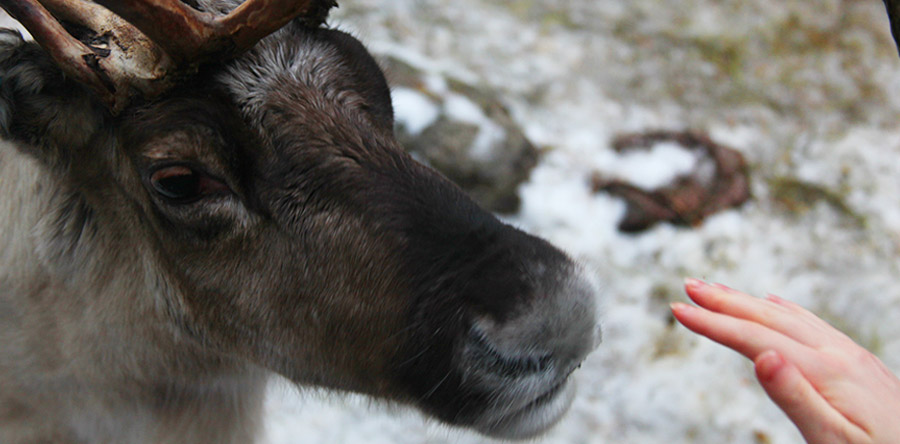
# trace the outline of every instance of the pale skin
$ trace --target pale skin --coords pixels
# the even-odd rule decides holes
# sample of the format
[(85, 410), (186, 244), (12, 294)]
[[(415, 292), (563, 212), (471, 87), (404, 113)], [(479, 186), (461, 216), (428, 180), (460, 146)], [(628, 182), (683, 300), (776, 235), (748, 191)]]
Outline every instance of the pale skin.
[(769, 396), (796, 425), (808, 444), (884, 444), (900, 442), (900, 380), (874, 355), (815, 315), (798, 305), (773, 295), (763, 298), (753, 297), (719, 284), (711, 284), (688, 278), (685, 282), (686, 293), (697, 306), (680, 303), (672, 304), (673, 315), (687, 328), (739, 352), (754, 362), (757, 378)]

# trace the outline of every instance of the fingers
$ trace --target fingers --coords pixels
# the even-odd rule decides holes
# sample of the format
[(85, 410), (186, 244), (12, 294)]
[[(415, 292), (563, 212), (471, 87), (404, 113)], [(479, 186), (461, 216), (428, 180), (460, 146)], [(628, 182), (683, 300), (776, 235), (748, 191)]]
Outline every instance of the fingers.
[(893, 442), (900, 433), (900, 426), (893, 417), (900, 408), (900, 381), (875, 356), (861, 348), (848, 337), (799, 305), (771, 295), (765, 299), (755, 298), (720, 285), (711, 285), (695, 280), (686, 280), (688, 296), (699, 305), (672, 304), (672, 311), (677, 320), (691, 330), (733, 349), (754, 361), (758, 379), (772, 400), (778, 404), (797, 426), (810, 444)]
[(795, 303), (781, 298), (773, 294), (768, 294), (766, 299), (772, 303), (781, 306), (793, 316), (800, 318), (815, 328), (821, 333), (826, 335), (832, 341), (838, 341), (843, 344), (856, 344), (853, 340), (810, 311)]
[(805, 363), (811, 351), (808, 347), (782, 334), (756, 322), (738, 318), (685, 304), (676, 303), (671, 306), (673, 314), (679, 322), (692, 331), (735, 350), (752, 360), (756, 359), (762, 352), (773, 349), (792, 358)]
[(850, 442), (867, 442), (868, 436), (866, 432), (851, 422), (835, 409), (814, 387), (793, 364), (787, 361), (777, 352), (770, 350), (760, 354), (754, 361), (757, 377), (763, 387), (769, 396), (787, 415), (796, 425), (808, 443), (815, 444), (843, 443)]
[(850, 339), (800, 306), (771, 295), (768, 299), (756, 298), (735, 290), (716, 284), (711, 285), (695, 279), (687, 279), (684, 285), (690, 298), (699, 305), (711, 311), (757, 323), (788, 336), (798, 342), (811, 347), (817, 347), (827, 344), (833, 344), (837, 341), (844, 343)]
[[(848, 337), (799, 305), (771, 296), (766, 299), (755, 298), (720, 285), (711, 285), (695, 280), (686, 280), (686, 288), (691, 299), (700, 306), (672, 303), (672, 311), (677, 320), (691, 330), (735, 350), (754, 361), (759, 381), (769, 395), (795, 423), (810, 444), (871, 443), (870, 429), (881, 408), (891, 402), (872, 402), (880, 396), (894, 399), (894, 386), (900, 393), (900, 382), (875, 358), (863, 359), (868, 355)], [(892, 418), (875, 422), (880, 427), (894, 422)]]

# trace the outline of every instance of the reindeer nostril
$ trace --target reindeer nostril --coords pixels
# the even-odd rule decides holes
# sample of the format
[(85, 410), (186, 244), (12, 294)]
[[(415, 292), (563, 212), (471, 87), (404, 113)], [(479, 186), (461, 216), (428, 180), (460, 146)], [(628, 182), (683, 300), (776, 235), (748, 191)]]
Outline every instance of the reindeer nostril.
[(549, 354), (537, 355), (510, 356), (496, 349), (482, 333), (473, 330), (468, 341), (468, 350), (472, 358), (490, 371), (509, 377), (519, 377), (544, 372), (552, 366), (552, 358)]

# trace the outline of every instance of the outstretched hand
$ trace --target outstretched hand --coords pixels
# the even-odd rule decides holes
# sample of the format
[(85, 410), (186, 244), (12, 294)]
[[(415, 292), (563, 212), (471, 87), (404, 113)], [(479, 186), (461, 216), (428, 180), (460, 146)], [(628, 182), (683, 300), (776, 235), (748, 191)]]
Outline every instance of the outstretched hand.
[(757, 378), (769, 396), (793, 421), (809, 444), (863, 443), (884, 444), (900, 442), (900, 381), (878, 358), (818, 317), (796, 304), (771, 295), (763, 300), (717, 284), (709, 284), (689, 278), (685, 285), (687, 294), (699, 307), (681, 303), (672, 304), (673, 315), (687, 328), (739, 352), (754, 362)]

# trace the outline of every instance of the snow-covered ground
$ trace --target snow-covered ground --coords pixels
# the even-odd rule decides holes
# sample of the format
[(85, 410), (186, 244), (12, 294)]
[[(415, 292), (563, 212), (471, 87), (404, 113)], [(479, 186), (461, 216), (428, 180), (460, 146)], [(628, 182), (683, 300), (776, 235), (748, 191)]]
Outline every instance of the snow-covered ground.
[[(546, 154), (521, 191), (524, 206), (509, 222), (551, 240), (596, 270), (606, 287), (604, 343), (579, 371), (579, 394), (569, 415), (537, 443), (718, 443), (779, 444), (803, 442), (798, 433), (755, 383), (751, 364), (726, 349), (694, 336), (672, 322), (667, 302), (685, 299), (680, 285), (684, 276), (702, 277), (756, 294), (775, 293), (815, 310), (881, 357), (895, 372), (900, 369), (900, 135), (900, 63), (888, 33), (882, 3), (876, 0), (629, 0), (345, 0), (331, 23), (354, 32), (377, 53), (391, 54), (425, 68), (499, 90), (530, 137)], [(615, 231), (624, 203), (590, 190), (592, 173), (640, 174), (647, 183), (662, 180), (672, 170), (690, 167), (690, 158), (666, 148), (644, 168), (612, 152), (610, 141), (619, 132), (687, 128), (708, 132), (712, 138), (742, 152), (750, 164), (754, 198), (740, 209), (719, 213), (693, 229), (659, 225), (643, 234), (627, 235)], [(276, 380), (268, 397), (264, 444), (391, 444), (492, 442), (478, 435), (445, 427), (402, 408), (386, 408), (357, 397), (336, 397), (312, 391), (303, 393)]]

